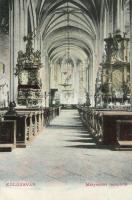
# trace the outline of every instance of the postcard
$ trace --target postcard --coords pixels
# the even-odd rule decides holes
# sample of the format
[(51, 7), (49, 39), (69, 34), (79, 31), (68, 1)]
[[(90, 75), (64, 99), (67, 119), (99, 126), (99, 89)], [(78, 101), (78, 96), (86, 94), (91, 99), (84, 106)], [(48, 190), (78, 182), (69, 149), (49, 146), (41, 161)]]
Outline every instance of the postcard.
[(0, 200), (36, 200), (36, 198), (41, 200), (69, 200), (73, 199), (80, 200), (131, 200), (132, 190), (132, 114), (132, 0), (126, 0), (15, 0), (0, 0)]

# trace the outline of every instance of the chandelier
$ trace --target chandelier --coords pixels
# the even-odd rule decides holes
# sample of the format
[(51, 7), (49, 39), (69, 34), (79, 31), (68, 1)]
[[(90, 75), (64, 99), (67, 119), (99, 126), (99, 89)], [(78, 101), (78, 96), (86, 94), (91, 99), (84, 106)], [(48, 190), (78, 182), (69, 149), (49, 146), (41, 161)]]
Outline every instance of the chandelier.
[[(66, 7), (66, 23), (67, 21), (66, 30), (66, 41), (65, 56), (65, 67), (63, 72), (62, 72), (65, 76), (67, 76), (70, 65), (71, 64), (70, 61), (70, 39), (69, 35), (70, 37), (69, 23), (70, 19), (69, 12), (69, 7), (68, 0), (67, 0)], [(68, 78), (66, 77), (65, 81), (64, 83), (60, 84), (61, 86), (66, 87), (73, 85), (69, 83), (68, 82)]]

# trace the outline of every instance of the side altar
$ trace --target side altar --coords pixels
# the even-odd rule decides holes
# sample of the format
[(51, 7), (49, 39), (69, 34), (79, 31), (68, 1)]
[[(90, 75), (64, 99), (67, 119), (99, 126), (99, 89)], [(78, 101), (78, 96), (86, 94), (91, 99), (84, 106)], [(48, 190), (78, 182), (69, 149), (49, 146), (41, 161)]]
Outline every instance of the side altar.
[(78, 108), (83, 124), (87, 127), (89, 131), (96, 140), (98, 144), (109, 145), (121, 147), (132, 147), (132, 113), (130, 99), (131, 94), (130, 81), (129, 43), (129, 38), (127, 38), (125, 33), (121, 35), (120, 31), (118, 30), (113, 34), (109, 34), (108, 38), (104, 39), (105, 45), (105, 49), (102, 62), (99, 67), (96, 80), (95, 91), (95, 107), (90, 107), (90, 105), (84, 105), (78, 106)]
[(128, 50), (129, 46), (129, 38), (127, 38), (125, 32), (123, 36), (120, 33), (120, 31), (116, 31), (113, 35), (113, 37), (111, 33), (108, 38), (104, 39), (105, 43), (105, 51), (103, 56), (103, 60), (101, 64), (101, 67), (99, 67), (97, 76), (96, 80), (95, 95), (95, 107), (98, 108), (114, 108), (112, 109), (118, 108), (116, 109), (121, 108), (121, 107), (125, 109), (130, 106), (130, 73), (129, 52)]

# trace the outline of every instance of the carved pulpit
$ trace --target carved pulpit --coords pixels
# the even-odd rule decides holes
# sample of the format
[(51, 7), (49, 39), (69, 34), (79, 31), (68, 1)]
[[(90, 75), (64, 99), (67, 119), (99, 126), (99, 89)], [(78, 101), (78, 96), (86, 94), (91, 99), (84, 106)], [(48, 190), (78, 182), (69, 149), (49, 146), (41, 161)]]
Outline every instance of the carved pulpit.
[(32, 35), (28, 35), (30, 36), (24, 37), (25, 42), (26, 40), (27, 42), (26, 47), (26, 51), (24, 54), (23, 51), (19, 51), (18, 54), (16, 69), (16, 74), (18, 77), (18, 104), (21, 105), (29, 107), (38, 106), (40, 106), (42, 103), (42, 85), (40, 75), (40, 68), (42, 67), (41, 60), (41, 56), (40, 51), (34, 51), (32, 45), (32, 39), (33, 39)]

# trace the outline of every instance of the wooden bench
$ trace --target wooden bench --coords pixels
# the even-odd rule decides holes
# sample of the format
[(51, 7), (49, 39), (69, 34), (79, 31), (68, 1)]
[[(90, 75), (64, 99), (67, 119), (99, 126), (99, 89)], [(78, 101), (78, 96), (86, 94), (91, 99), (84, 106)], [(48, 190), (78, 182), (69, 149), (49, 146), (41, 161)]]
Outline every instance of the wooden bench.
[(12, 148), (13, 150), (16, 146), (16, 121), (14, 120), (3, 120), (5, 121), (0, 121), (0, 151), (12, 151)]

